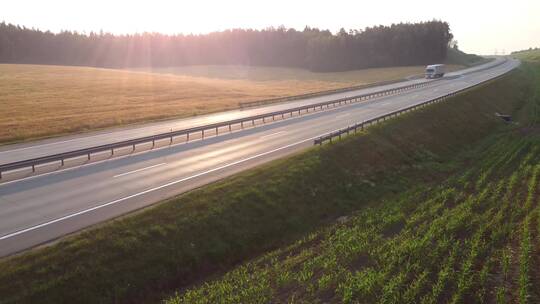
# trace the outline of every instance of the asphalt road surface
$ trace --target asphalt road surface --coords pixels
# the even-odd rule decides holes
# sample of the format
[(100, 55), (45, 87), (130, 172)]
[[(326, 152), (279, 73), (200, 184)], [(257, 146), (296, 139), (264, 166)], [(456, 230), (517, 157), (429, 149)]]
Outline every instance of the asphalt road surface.
[[(412, 90), (399, 94), (334, 108), (226, 134), (129, 155), (100, 161), (0, 184), (0, 256), (6, 256), (55, 239), (89, 226), (149, 205), (164, 199), (313, 145), (313, 139), (331, 131), (464, 88), (497, 76), (517, 66), (520, 62), (509, 59), (506, 63), (484, 71), (460, 75), (468, 70), (451, 73), (444, 79), (427, 87)], [(117, 129), (112, 131), (4, 147), (0, 154), (0, 163), (40, 156), (166, 131), (237, 118), (305, 104), (361, 94), (373, 90), (381, 90), (378, 87), (241, 111), (232, 111), (190, 119), (157, 123), (140, 127)], [(482, 69), (481, 65), (472, 69)]]

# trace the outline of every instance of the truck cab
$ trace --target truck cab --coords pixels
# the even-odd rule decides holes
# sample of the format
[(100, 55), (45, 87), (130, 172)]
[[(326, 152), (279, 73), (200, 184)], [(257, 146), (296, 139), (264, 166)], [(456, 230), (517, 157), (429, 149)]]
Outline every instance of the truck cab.
[(425, 73), (425, 77), (428, 79), (435, 78), (439, 78), (444, 76), (445, 72), (445, 65), (443, 64), (436, 64), (432, 65), (428, 65), (426, 68)]

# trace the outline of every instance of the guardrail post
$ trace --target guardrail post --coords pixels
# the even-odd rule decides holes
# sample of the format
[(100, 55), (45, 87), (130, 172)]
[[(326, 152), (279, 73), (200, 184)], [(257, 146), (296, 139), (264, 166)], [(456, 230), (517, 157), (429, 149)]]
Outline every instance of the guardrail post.
[(155, 146), (155, 139), (153, 139), (152, 142), (152, 150)]
[(64, 166), (64, 160), (62, 157), (61, 162), (61, 166)]
[(115, 155), (114, 154), (114, 148), (111, 148), (111, 156)]
[(90, 160), (90, 153), (87, 154), (87, 159)]
[(204, 139), (204, 129), (202, 130), (202, 134), (201, 138)]
[(2, 178), (2, 171), (0, 171), (0, 181)]
[(133, 144), (133, 148), (132, 151), (135, 151), (135, 144)]
[(35, 172), (35, 165), (32, 165), (32, 172)]
[(231, 124), (228, 125), (229, 132), (233, 131), (231, 129)]

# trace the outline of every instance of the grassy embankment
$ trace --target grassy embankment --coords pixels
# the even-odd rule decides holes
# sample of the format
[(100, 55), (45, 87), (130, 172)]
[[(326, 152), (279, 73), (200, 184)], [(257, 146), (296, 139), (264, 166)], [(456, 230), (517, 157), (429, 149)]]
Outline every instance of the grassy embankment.
[(448, 50), (446, 62), (449, 63), (461, 65), (466, 66), (472, 66), (482, 64), (491, 60), (493, 59), (483, 57), (473, 54), (468, 54), (461, 51), (450, 48)]
[(146, 121), (183, 117), (236, 108), (240, 102), (287, 96), (364, 84), (386, 80), (400, 79), (413, 74), (421, 73), (423, 67), (408, 67), (372, 69), (338, 73), (314, 73), (299, 69), (276, 68), (208, 67), (187, 67), (164, 71), (172, 75), (81, 67), (23, 65), (10, 65), (2, 64), (0, 70), (0, 143), (5, 143)]
[[(227, 270), (241, 262), (292, 242), (322, 226), (334, 224), (338, 217), (372, 206), (365, 214), (376, 214), (378, 204), (390, 210), (395, 199), (404, 200), (434, 184), (482, 157), (482, 149), (463, 154), (465, 148), (497, 130), (508, 132), (513, 128), (502, 123), (493, 112), (510, 113), (524, 103), (530, 85), (527, 72), (521, 71), (511, 76), (442, 103), (400, 117), (369, 129), (365, 134), (349, 138), (337, 144), (314, 149), (296, 156), (269, 164), (175, 198), (141, 212), (66, 238), (51, 246), (37, 249), (15, 257), (4, 259), (0, 262), (0, 303), (59, 303), (64, 302), (91, 303), (156, 301), (173, 290), (189, 286)], [(394, 230), (407, 223), (397, 210), (396, 215), (385, 220), (388, 237), (402, 235)], [(284, 261), (286, 257), (275, 253), (266, 265), (272, 267)], [(278, 284), (271, 287), (262, 286), (260, 296), (274, 296)], [(295, 285), (296, 273), (291, 284), (287, 296), (304, 287)], [(380, 245), (390, 247), (382, 236), (374, 235)], [(257, 285), (246, 286), (245, 295), (250, 295)], [(318, 276), (309, 275), (309, 270), (302, 275), (308, 281)], [(240, 296), (245, 292), (234, 288), (229, 291)], [(204, 289), (213, 296), (219, 295), (218, 290)], [(379, 278), (378, 283), (391, 276), (391, 272)], [(199, 291), (195, 290), (188, 294), (196, 298)], [(222, 280), (212, 286), (227, 286)], [(419, 190), (413, 193), (405, 192), (412, 187)], [(266, 271), (263, 264), (255, 262), (262, 271)], [(390, 252), (385, 252), (387, 259), (393, 258)], [(238, 270), (226, 276), (237, 276)], [(367, 261), (377, 261), (371, 255)], [(328, 281), (330, 287), (338, 281)], [(313, 234), (324, 236), (324, 231)], [(296, 255), (294, 250), (286, 254)], [(340, 288), (335, 294), (342, 295)], [(304, 263), (299, 256), (298, 263)], [(420, 252), (425, 248), (417, 247)]]
[(343, 223), (324, 228), (287, 247), (272, 252), (239, 267), (216, 280), (183, 292), (167, 301), (171, 303), (453, 303), (538, 303), (540, 299), (540, 188), (540, 56), (539, 52), (520, 55), (523, 60), (533, 60), (526, 68), (531, 86), (526, 92), (527, 101), (518, 124), (498, 130), (474, 146), (463, 156), (467, 166), (436, 185), (430, 184), (419, 184), (409, 190), (360, 211)]

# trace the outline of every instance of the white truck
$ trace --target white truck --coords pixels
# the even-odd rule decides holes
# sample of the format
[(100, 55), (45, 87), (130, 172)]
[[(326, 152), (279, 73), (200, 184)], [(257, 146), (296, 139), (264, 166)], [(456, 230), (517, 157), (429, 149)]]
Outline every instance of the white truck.
[(428, 65), (426, 68), (425, 73), (425, 77), (429, 79), (430, 78), (437, 78), (442, 77), (445, 73), (445, 65), (443, 64), (436, 64), (432, 65)]

